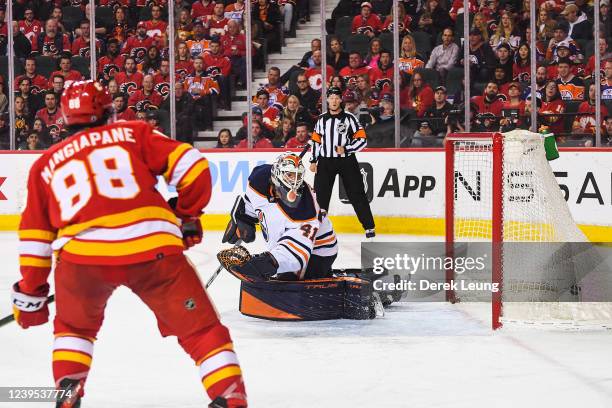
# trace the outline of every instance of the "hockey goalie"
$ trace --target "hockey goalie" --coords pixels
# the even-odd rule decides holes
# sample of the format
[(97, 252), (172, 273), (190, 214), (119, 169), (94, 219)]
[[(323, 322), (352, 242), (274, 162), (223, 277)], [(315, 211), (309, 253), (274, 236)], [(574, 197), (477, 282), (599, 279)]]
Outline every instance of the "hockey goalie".
[(244, 315), (275, 320), (319, 320), (344, 318), (355, 319), (368, 319), (382, 314), (382, 305), (379, 294), (373, 291), (370, 275), (359, 270), (334, 271), (332, 267), (338, 252), (337, 239), (331, 222), (324, 213), (319, 210), (314, 192), (304, 180), (305, 169), (299, 156), (289, 152), (279, 156), (274, 163), (257, 166), (250, 174), (246, 193), (236, 199), (223, 239), (224, 243), (254, 242), (256, 235), (256, 225), (259, 225), (268, 250), (262, 253), (251, 256), (243, 246), (238, 245), (221, 251), (218, 255), (219, 260), (228, 271), (241, 280), (240, 310)]

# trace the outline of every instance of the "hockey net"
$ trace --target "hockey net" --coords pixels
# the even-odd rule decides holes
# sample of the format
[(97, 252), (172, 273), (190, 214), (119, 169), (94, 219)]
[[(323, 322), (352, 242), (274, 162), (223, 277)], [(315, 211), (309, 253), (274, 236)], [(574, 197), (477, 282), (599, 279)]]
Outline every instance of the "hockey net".
[[(474, 133), (450, 134), (446, 140), (446, 236), (448, 252), (452, 255), (459, 242), (492, 242), (490, 275), (479, 278), (499, 284), (500, 291), (492, 293), (492, 325), (494, 329), (501, 327), (502, 322), (537, 322), (546, 324), (606, 326), (612, 321), (612, 305), (601, 301), (612, 291), (611, 277), (598, 260), (598, 255), (574, 221), (546, 157), (542, 135), (518, 129), (508, 133)], [(448, 292), (446, 300), (455, 301), (483, 300), (473, 298), (471, 293)], [(454, 271), (447, 271), (447, 281), (456, 278)]]

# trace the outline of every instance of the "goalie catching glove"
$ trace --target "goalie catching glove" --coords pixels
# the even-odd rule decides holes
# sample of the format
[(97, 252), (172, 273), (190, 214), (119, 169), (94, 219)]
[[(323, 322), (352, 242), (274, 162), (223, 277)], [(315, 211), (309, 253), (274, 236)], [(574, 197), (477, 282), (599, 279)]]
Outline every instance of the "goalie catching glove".
[(226, 228), (224, 235), (222, 239), (222, 243), (226, 243), (235, 244), (240, 238), (243, 242), (248, 243), (255, 241), (256, 233), (255, 227), (258, 222), (257, 218), (250, 216), (246, 214), (244, 197), (238, 196), (235, 201), (234, 205), (231, 212), (231, 219)]
[(251, 282), (259, 282), (268, 280), (277, 273), (278, 263), (274, 257), (269, 252), (265, 252), (252, 256), (249, 253), (247, 249), (240, 245), (234, 247), (222, 250), (216, 256), (225, 269), (241, 280)]
[(13, 309), (13, 313), (15, 320), (22, 328), (26, 329), (31, 326), (35, 326), (44, 324), (49, 320), (48, 301), (47, 297), (49, 290), (49, 285), (45, 284), (31, 293), (26, 293), (21, 290), (19, 286), (19, 281), (13, 285), (13, 290), (11, 298)]

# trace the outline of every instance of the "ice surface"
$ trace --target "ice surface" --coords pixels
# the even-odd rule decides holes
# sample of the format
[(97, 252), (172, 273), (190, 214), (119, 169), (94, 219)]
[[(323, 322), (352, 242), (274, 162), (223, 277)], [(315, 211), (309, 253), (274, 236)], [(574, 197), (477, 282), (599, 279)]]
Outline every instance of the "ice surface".
[[(223, 272), (210, 289), (210, 293), (225, 324), (230, 328), (244, 373), (251, 407), (264, 408), (454, 407), (519, 407), (523, 408), (566, 407), (612, 408), (612, 331), (554, 331), (514, 328), (491, 332), (487, 304), (457, 305), (438, 303), (402, 303), (391, 306), (384, 318), (371, 321), (338, 321), (299, 323), (268, 322), (242, 316), (237, 310), (239, 282)], [(173, 338), (161, 339), (152, 314), (128, 289), (120, 288), (110, 299), (104, 324), (95, 347), (93, 367), (88, 381), (83, 408), (110, 408), (205, 407), (208, 401), (199, 382), (196, 368)], [(0, 386), (52, 386), (51, 357), (52, 328), (50, 324), (25, 330), (12, 323), (0, 329)], [(0, 233), (0, 254), (3, 265), (0, 275), (0, 317), (10, 313), (9, 294), (11, 284), (18, 278), (17, 239), (15, 233)], [(187, 252), (205, 281), (217, 266), (215, 255), (220, 246), (220, 233), (206, 233), (204, 243)], [(339, 238), (341, 247), (337, 266), (358, 267), (360, 235), (342, 234)], [(377, 240), (398, 240), (433, 239), (393, 235), (381, 236)], [(263, 247), (259, 237), (249, 248), (255, 253)], [(27, 408), (50, 407), (54, 404), (23, 404)], [(0, 403), (0, 407), (23, 406), (19, 404)]]

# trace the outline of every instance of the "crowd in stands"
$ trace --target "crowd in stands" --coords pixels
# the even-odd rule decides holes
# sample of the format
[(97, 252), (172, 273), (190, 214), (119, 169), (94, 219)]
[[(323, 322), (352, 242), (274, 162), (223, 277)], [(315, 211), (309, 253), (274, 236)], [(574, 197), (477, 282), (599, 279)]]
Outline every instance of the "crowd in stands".
[[(531, 66), (529, 0), (469, 0), (470, 31), (463, 36), (464, 0), (403, 0), (397, 10), (398, 27), (394, 27), (392, 0), (340, 0), (327, 23), (327, 85), (341, 87), (346, 109), (355, 114), (366, 129), (369, 146), (392, 146), (395, 115), (401, 116), (401, 147), (440, 146), (447, 132), (464, 130), (465, 86), (470, 86), (471, 131), (502, 131), (530, 127), (531, 111), (537, 110), (538, 125), (547, 125), (561, 142), (575, 140), (582, 145), (592, 144), (592, 137), (575, 138), (571, 135), (594, 135), (596, 127), (601, 127), (604, 145), (612, 143), (609, 112), (612, 107), (612, 67), (610, 9), (608, 0), (599, 0), (601, 32), (593, 36), (593, 5), (585, 0), (537, 0), (536, 44), (537, 65), (536, 90), (530, 90)], [(295, 37), (297, 25), (309, 17), (310, 0), (252, 0), (252, 55), (247, 56), (244, 20), (245, 1), (183, 0), (177, 10), (175, 60), (177, 137), (191, 143), (198, 130), (212, 130), (215, 110), (230, 110), (235, 91), (246, 87), (246, 58), (251, 58), (258, 69), (265, 68), (266, 54), (281, 50), (283, 36)], [(87, 19), (90, 3), (80, 0), (14, 0), (12, 21), (7, 23), (5, 7), (0, 0), (0, 56), (7, 54), (7, 29), (13, 29), (16, 65), (15, 89), (9, 90), (5, 67), (0, 67), (0, 147), (5, 149), (11, 136), (8, 127), (8, 98), (12, 93), (15, 103), (15, 138), (20, 149), (43, 149), (63, 139), (67, 134), (62, 122), (60, 94), (67, 82), (89, 78), (90, 23)], [(99, 0), (96, 4), (96, 77), (112, 94), (117, 120), (146, 120), (163, 130), (168, 128), (170, 73), (167, 0)], [(257, 89), (252, 102), (254, 147), (299, 147), (308, 142), (313, 123), (321, 112), (322, 64), (321, 41), (314, 39), (310, 50), (285, 73), (275, 67), (267, 69), (267, 82)], [(246, 147), (246, 114), (242, 115), (243, 125), (234, 136), (228, 128), (218, 132), (218, 147)], [(596, 123), (594, 104), (596, 91), (601, 93), (602, 123)], [(464, 78), (464, 45), (469, 47), (470, 78)], [(399, 35), (400, 55), (393, 55), (393, 35)], [(400, 89), (394, 89), (394, 64), (398, 64)], [(400, 112), (395, 112), (394, 93), (400, 93)], [(594, 84), (594, 70), (601, 70), (601, 85)], [(594, 51), (601, 55), (601, 67), (595, 67)]]

